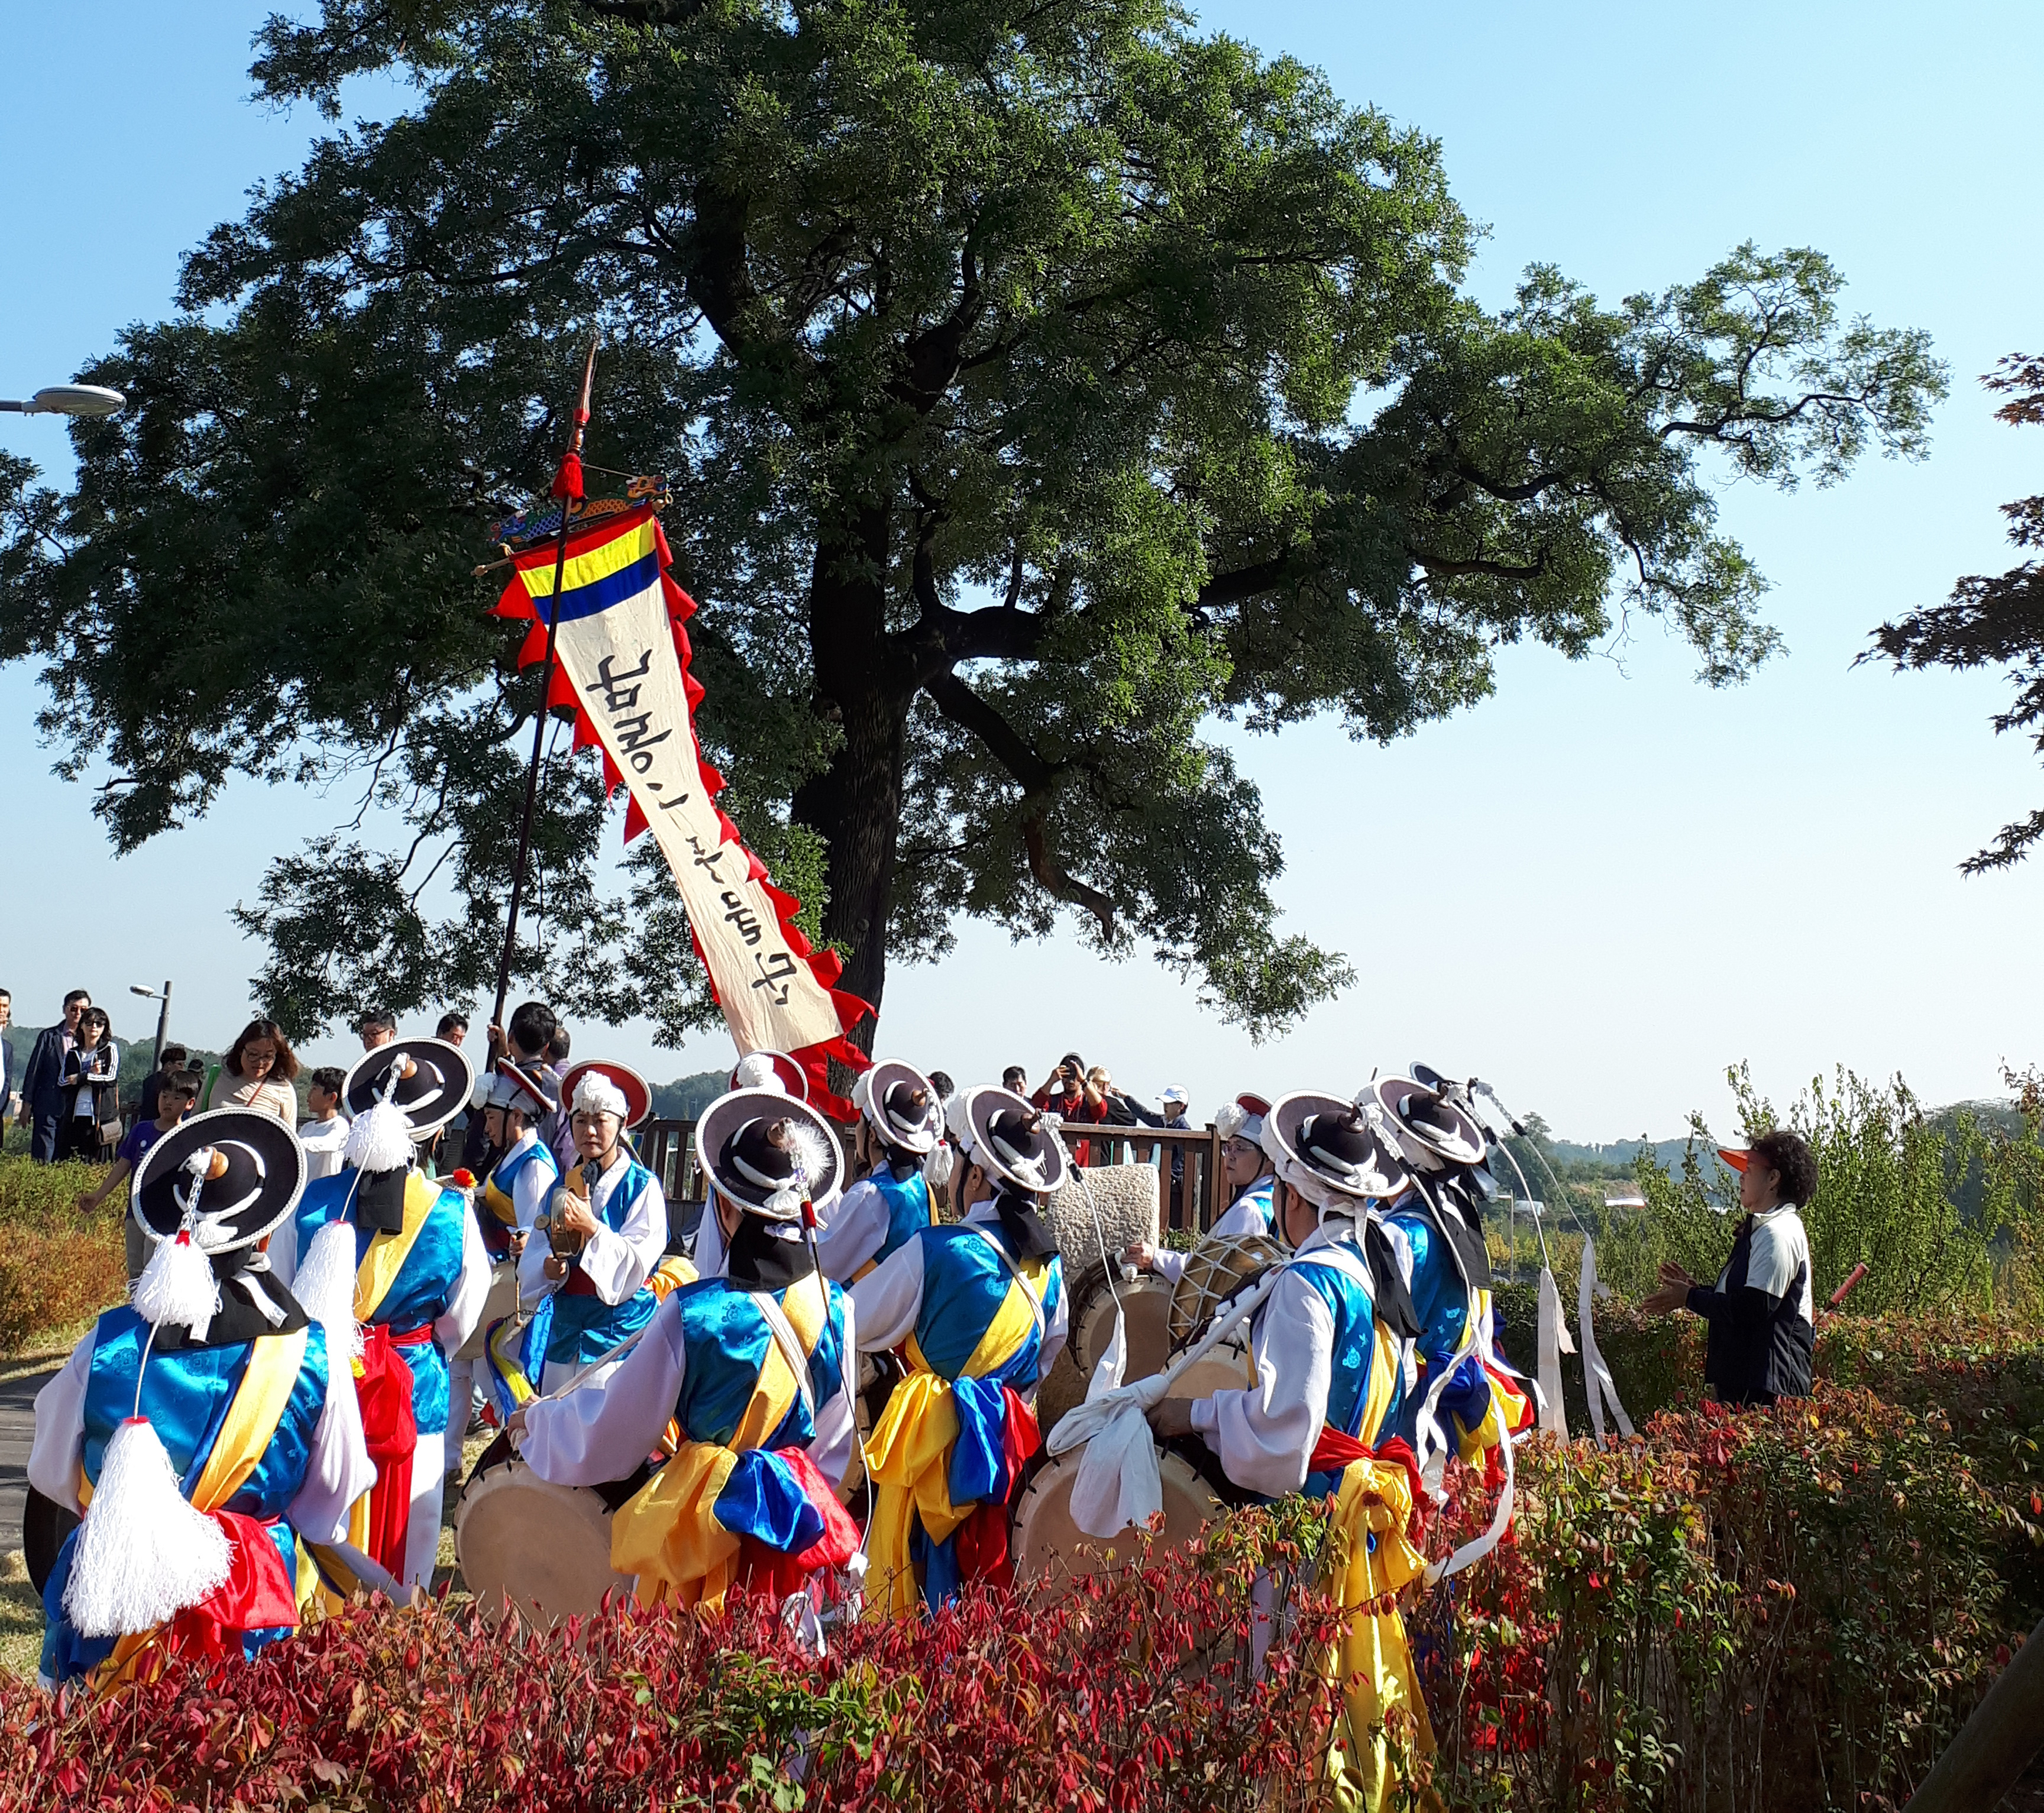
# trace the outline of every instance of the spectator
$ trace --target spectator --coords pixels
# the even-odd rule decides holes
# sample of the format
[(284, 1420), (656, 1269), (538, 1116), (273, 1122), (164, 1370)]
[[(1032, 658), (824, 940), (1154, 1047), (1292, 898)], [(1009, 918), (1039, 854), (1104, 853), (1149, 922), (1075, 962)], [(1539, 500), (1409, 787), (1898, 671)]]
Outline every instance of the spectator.
[(436, 1029), (436, 1036), (459, 1047), (463, 1044), (470, 1024), (468, 1016), (459, 1012), (450, 1012), (441, 1016)]
[(88, 1005), (79, 1013), (74, 1044), (64, 1058), (60, 1086), (61, 1101), (56, 1154), (59, 1160), (74, 1158), (92, 1162), (104, 1162), (121, 1136), (118, 1094), (119, 1051), (110, 1036), (110, 1023), (104, 1010)]
[(19, 1124), (33, 1129), (32, 1155), (38, 1162), (55, 1161), (63, 1104), (62, 1081), (67, 1059), (75, 1047), (80, 1016), (91, 1004), (89, 992), (76, 989), (64, 997), (63, 1020), (38, 1033), (23, 1074), (20, 1091)]
[(11, 992), (0, 988), (0, 1119), (18, 1112), (18, 1102), (13, 1094), (14, 1053), (11, 1032)]
[[(182, 1071), (161, 1073), (156, 1091), (155, 1118), (140, 1116), (119, 1145), (115, 1163), (97, 1189), (79, 1194), (76, 1205), (83, 1212), (94, 1212), (133, 1173), (156, 1141), (173, 1129), (196, 1104), (202, 1081), (198, 1073)], [(133, 1216), (125, 1216), (127, 1273), (131, 1282), (138, 1277), (148, 1257), (148, 1244)]]
[(939, 1101), (948, 1102), (955, 1092), (955, 1085), (948, 1074), (939, 1070), (933, 1070), (928, 1073), (928, 1079)]
[(134, 1119), (137, 1123), (149, 1120), (156, 1112), (156, 1100), (167, 1075), (188, 1069), (188, 1051), (185, 1046), (175, 1043), (164, 1045), (152, 1071), (136, 1093)]
[(1799, 1211), (1813, 1198), (1818, 1182), (1817, 1162), (1807, 1143), (1793, 1131), (1777, 1128), (1762, 1134), (1745, 1150), (1721, 1150), (1719, 1156), (1740, 1174), (1739, 1200), (1746, 1214), (1736, 1231), (1728, 1261), (1715, 1286), (1701, 1286), (1677, 1263), (1665, 1261), (1659, 1267), (1661, 1288), (1642, 1301), (1648, 1312), (1668, 1313), (1686, 1308), (1708, 1321), (1704, 1378), (1720, 1402), (1739, 1406), (1765, 1406), (1782, 1397), (1807, 1396), (1812, 1385), (1814, 1308), (1809, 1248)]
[[(1181, 1086), (1170, 1085), (1162, 1093), (1159, 1110), (1154, 1112), (1125, 1092), (1113, 1092), (1112, 1099), (1119, 1112), (1116, 1118), (1123, 1124), (1139, 1124), (1170, 1131), (1187, 1131), (1193, 1130), (1189, 1116), (1189, 1094)], [(1166, 1226), (1179, 1229), (1189, 1223), (1184, 1196), (1184, 1147), (1174, 1143), (1171, 1149), (1170, 1203), (1166, 1205)]]
[(1002, 1087), (1013, 1093), (1026, 1097), (1030, 1093), (1027, 1084), (1026, 1072), (1021, 1066), (1016, 1065), (1007, 1067), (1002, 1074)]
[[(1066, 1123), (1101, 1124), (1108, 1120), (1109, 1110), (1105, 1094), (1091, 1080), (1082, 1058), (1075, 1052), (1067, 1053), (1033, 1097), (1034, 1105), (1055, 1113)], [(1092, 1162), (1090, 1141), (1078, 1140), (1071, 1146), (1075, 1163), (1083, 1166)], [(1101, 1069), (1092, 1074), (1104, 1077), (1107, 1073)]]
[(365, 1014), (358, 1024), (357, 1030), (365, 1054), (393, 1042), (397, 1036), (397, 1023), (394, 1015), (387, 1010), (378, 1008)]
[(333, 1175), (340, 1170), (349, 1124), (340, 1114), (346, 1073), (337, 1066), (321, 1066), (309, 1073), (306, 1095), (307, 1118), (298, 1126), (298, 1138), (306, 1153), (308, 1181)]
[(275, 1114), (288, 1126), (296, 1127), (298, 1101), (293, 1085), (300, 1070), (298, 1061), (275, 1020), (258, 1016), (244, 1027), (224, 1058), (206, 1100), (209, 1108), (231, 1106), (248, 1107)]
[[(544, 1085), (557, 1104), (537, 1122), (540, 1140), (553, 1151), (563, 1175), (577, 1162), (567, 1115), (559, 1103), (560, 1069), (570, 1045), (567, 1033), (548, 1005), (536, 1001), (522, 1003), (511, 1016), (508, 1039), (504, 1028), (493, 1023), (485, 1031), (492, 1067), (505, 1057)], [(483, 1174), (488, 1150), (484, 1114), (471, 1114), (463, 1147), (463, 1163), (478, 1177)], [(486, 1077), (478, 1077), (471, 1107), (481, 1107), (486, 1100), (490, 1085)]]

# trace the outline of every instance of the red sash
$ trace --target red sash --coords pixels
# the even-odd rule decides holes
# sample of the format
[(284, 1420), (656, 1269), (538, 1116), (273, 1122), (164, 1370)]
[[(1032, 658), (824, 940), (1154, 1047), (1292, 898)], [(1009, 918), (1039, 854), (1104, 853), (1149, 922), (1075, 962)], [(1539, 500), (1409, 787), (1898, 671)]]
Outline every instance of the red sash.
[(1331, 1426), (1324, 1424), (1308, 1461), (1308, 1471), (1339, 1473), (1355, 1461), (1366, 1459), (1403, 1466), (1409, 1478), (1414, 1508), (1408, 1533), (1416, 1542), (1424, 1528), (1425, 1500), (1415, 1452), (1402, 1438), (1389, 1437), (1374, 1449)]
[(403, 1579), (410, 1506), (412, 1467), (417, 1443), (412, 1372), (398, 1348), (422, 1344), (431, 1335), (430, 1325), (395, 1333), (383, 1323), (370, 1323), (363, 1327), (363, 1349), (356, 1386), (366, 1445), (378, 1475), (369, 1496), (368, 1527), (363, 1545), (365, 1552), (397, 1578)]
[(209, 1514), (229, 1538), (231, 1560), (228, 1579), (199, 1604), (176, 1615), (163, 1634), (163, 1653), (212, 1659), (244, 1654), (244, 1633), (296, 1627), (299, 1618), (294, 1584), (267, 1523), (237, 1512), (215, 1511)]
[(1009, 1545), (1009, 1504), (1020, 1481), (1026, 1463), (1040, 1446), (1039, 1427), (1028, 1405), (1009, 1387), (1003, 1386), (1006, 1415), (1004, 1419), (1003, 1446), (1009, 1489), (1001, 1500), (982, 1501), (955, 1532), (954, 1548), (961, 1581), (978, 1580), (1010, 1589), (1014, 1584), (1013, 1560)]

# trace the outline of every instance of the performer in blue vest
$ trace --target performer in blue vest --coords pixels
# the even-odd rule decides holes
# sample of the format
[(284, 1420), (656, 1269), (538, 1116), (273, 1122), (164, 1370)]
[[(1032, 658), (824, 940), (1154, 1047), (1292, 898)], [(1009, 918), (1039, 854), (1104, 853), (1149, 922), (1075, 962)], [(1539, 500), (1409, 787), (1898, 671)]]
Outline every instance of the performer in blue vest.
[[(734, 1066), (728, 1080), (729, 1091), (762, 1090), (807, 1103), (810, 1096), (809, 1079), (802, 1066), (788, 1054), (763, 1048), (743, 1055)], [(718, 1217), (710, 1210), (714, 1201), (714, 1184), (709, 1185), (709, 1198), (694, 1233), (690, 1258), (699, 1277), (721, 1276), (724, 1262), (724, 1239)]]
[(660, 1184), (623, 1141), (624, 1129), (638, 1116), (616, 1066), (592, 1062), (578, 1066), (563, 1082), (570, 1096), (571, 1131), (580, 1162), (552, 1194), (540, 1238), (529, 1242), (520, 1264), (520, 1292), (524, 1302), (540, 1301), (524, 1337), (524, 1369), (543, 1392), (556, 1387), (650, 1323), (660, 1297), (649, 1280), (662, 1258), (669, 1234), (665, 1197)]
[(1040, 1439), (1032, 1409), (1036, 1388), (1067, 1339), (1068, 1312), (1055, 1238), (1040, 1214), (1045, 1197), (1064, 1180), (1067, 1157), (1051, 1118), (1024, 1098), (1005, 1089), (980, 1087), (952, 1098), (951, 1125), (966, 1158), (957, 1188), (962, 1220), (920, 1230), (852, 1287), (862, 1349), (901, 1348), (909, 1368), (865, 1446), (864, 1460), (878, 1493), (868, 1535), (874, 1615), (909, 1615), (919, 1603), (935, 1608), (970, 1578), (1011, 1583), (1007, 1507)]
[(153, 1675), (169, 1655), (247, 1654), (298, 1623), (301, 1542), (330, 1542), (341, 1532), (350, 1504), (374, 1479), (345, 1359), (331, 1364), (327, 1335), (270, 1269), (259, 1243), (292, 1213), (303, 1186), (305, 1158), (290, 1127), (267, 1112), (228, 1107), (189, 1119), (152, 1147), (134, 1176), (130, 1211), (155, 1250), (135, 1286), (134, 1304), (105, 1312), (39, 1395), (28, 1477), (32, 1491), (84, 1519), (64, 1542), (44, 1586), (46, 1632), (40, 1671), (46, 1685), (91, 1676), (98, 1686)]
[[(1262, 1097), (1246, 1093), (1220, 1107), (1214, 1117), (1214, 1131), (1221, 1141), (1224, 1177), (1236, 1194), (1203, 1239), (1208, 1240), (1276, 1237), (1273, 1196), (1276, 1174), (1262, 1146), (1263, 1118), (1270, 1104)], [(1138, 1242), (1127, 1248), (1123, 1256), (1128, 1262), (1174, 1285), (1183, 1274), (1189, 1254)]]
[(590, 1486), (628, 1479), (663, 1443), (670, 1418), (678, 1426), (678, 1446), (613, 1519), (612, 1565), (635, 1578), (640, 1601), (716, 1607), (734, 1584), (782, 1596), (803, 1589), (813, 1573), (844, 1566), (858, 1548), (857, 1530), (835, 1497), (855, 1435), (847, 1373), (855, 1350), (851, 1299), (818, 1271), (805, 1223), (836, 1200), (843, 1162), (829, 1126), (816, 1111), (785, 1096), (748, 1089), (719, 1097), (697, 1120), (698, 1159), (716, 1185), (715, 1208), (728, 1259), (724, 1274), (685, 1285), (669, 1296), (606, 1383), (527, 1404), (509, 1425), (524, 1459), (544, 1480)]
[(430, 1180), (415, 1166), (417, 1149), (460, 1112), (469, 1097), (473, 1074), (461, 1050), (438, 1039), (409, 1038), (376, 1047), (359, 1059), (344, 1084), (344, 1101), (352, 1118), (340, 1172), (308, 1185), (296, 1214), (272, 1240), (271, 1262), (318, 1319), (358, 1324), (363, 1342), (355, 1373), (365, 1435), (378, 1470), (376, 1487), (354, 1508), (349, 1540), (406, 1585), (430, 1586), (437, 1552), (444, 1485), (444, 1434), (449, 1415), (449, 1361), (475, 1327), (489, 1293), (490, 1261), (466, 1193)]
[(916, 1233), (936, 1223), (925, 1166), (943, 1141), (943, 1113), (931, 1080), (898, 1059), (878, 1061), (853, 1082), (852, 1099), (860, 1114), (855, 1157), (866, 1173), (846, 1191), (817, 1236), (818, 1260), (828, 1276), (843, 1283), (855, 1281), (892, 1254)]
[(542, 1136), (542, 1124), (559, 1107), (541, 1074), (504, 1058), (487, 1078), (482, 1115), (486, 1177), (473, 1202), (477, 1223), (492, 1269), (490, 1300), (471, 1337), (450, 1362), (449, 1416), (445, 1431), (444, 1466), (450, 1476), (460, 1470), (485, 1329), (492, 1323), (514, 1314), (517, 1308), (517, 1271), (526, 1244), (559, 1178), (559, 1164)]
[(1397, 1417), (1396, 1431), (1414, 1446), (1429, 1496), (1438, 1496), (1445, 1461), (1452, 1456), (1481, 1463), (1533, 1419), (1531, 1395), (1515, 1384), (1496, 1346), (1490, 1269), (1481, 1220), (1489, 1143), (1479, 1122), (1466, 1109), (1411, 1077), (1379, 1077), (1359, 1098), (1366, 1112), (1374, 1107), (1412, 1174), (1412, 1186), (1387, 1208), (1385, 1217), (1410, 1253), (1412, 1296), (1421, 1331), (1417, 1340), (1417, 1380)]
[(1336, 1679), (1356, 1678), (1335, 1734), (1335, 1768), (1354, 1779), (1363, 1805), (1380, 1807), (1387, 1779), (1384, 1727), (1388, 1710), (1412, 1722), (1412, 1742), (1426, 1751), (1433, 1746), (1394, 1598), (1425, 1565), (1413, 1541), (1420, 1481), (1411, 1449), (1389, 1433), (1403, 1389), (1405, 1339), (1379, 1312), (1379, 1300), (1398, 1273), (1394, 1251), (1379, 1230), (1373, 1253), (1369, 1204), (1401, 1196), (1409, 1177), (1397, 1154), (1353, 1101), (1304, 1092), (1279, 1098), (1264, 1116), (1263, 1143), (1274, 1169), (1280, 1232), (1293, 1250), (1251, 1319), (1251, 1346), (1258, 1383), (1195, 1400), (1165, 1399), (1148, 1413), (1153, 1431), (1166, 1439), (1197, 1432), (1215, 1453), (1230, 1481), (1268, 1499), (1300, 1492), (1330, 1504), (1334, 1596), (1354, 1614), (1341, 1653), (1327, 1663)]

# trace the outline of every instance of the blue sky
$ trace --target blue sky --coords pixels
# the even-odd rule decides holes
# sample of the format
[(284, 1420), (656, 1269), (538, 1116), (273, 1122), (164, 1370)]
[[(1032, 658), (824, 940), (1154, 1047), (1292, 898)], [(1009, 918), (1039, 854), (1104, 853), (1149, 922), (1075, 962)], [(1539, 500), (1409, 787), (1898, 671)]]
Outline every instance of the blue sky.
[[(2044, 975), (2033, 955), (2044, 866), (1969, 882), (1955, 864), (2044, 796), (2044, 775), (2025, 745), (1988, 732), (2005, 689), (1993, 676), (1901, 676), (1851, 664), (1873, 624), (2011, 560), (1996, 505), (2044, 486), (2044, 436), (1998, 425), (1975, 378), (2004, 351), (2044, 349), (2033, 186), (2044, 129), (2027, 86), (2044, 48), (2044, 12), (2029, 6), (1466, 6), (1452, 10), (1268, 0), (1202, 8), (1204, 25), (1322, 65), (1340, 93), (1438, 136), (1458, 199), (1490, 229), (1471, 283), (1496, 303), (1528, 260), (1550, 260), (1607, 298), (1694, 277), (1741, 239), (1822, 248), (1850, 278), (1849, 307), (1931, 331), (1955, 380), (1927, 465), (1870, 464), (1834, 492), (1724, 491), (1723, 521), (1760, 563), (1788, 651), (1734, 693), (1700, 689), (1684, 651), (1648, 623), (1612, 655), (1572, 664), (1537, 650), (1507, 653), (1496, 699), (1386, 750), (1352, 744), (1331, 724), (1238, 742), (1289, 853), (1277, 890), (1290, 927), (1351, 955), (1359, 984), (1263, 1048), (1201, 1016), (1191, 993), (1142, 958), (1106, 964), (1066, 938), (1026, 947), (970, 928), (946, 963), (891, 977), (880, 1045), (972, 1080), (1078, 1046), (1142, 1093), (1184, 1082), (1201, 1113), (1237, 1088), (1350, 1087), (1412, 1058), (1482, 1074), (1577, 1139), (1671, 1132), (1692, 1106), (1723, 1116), (1723, 1067), (1742, 1057), (1778, 1099), (1836, 1063), (1907, 1077), (1933, 1100), (1996, 1091), (2000, 1062), (2036, 1057)], [(248, 46), (261, 5), (73, 3), (10, 18), (9, 106), (0, 115), (0, 166), (12, 171), (0, 307), (0, 395), (67, 377), (128, 322), (166, 313), (180, 255), (265, 175), (296, 164), (319, 122), (248, 105)], [(152, 1012), (125, 985), (177, 978), (180, 1031), (217, 1045), (244, 1018), (258, 958), (225, 916), (256, 889), (265, 857), (352, 812), (290, 788), (239, 783), (207, 821), (116, 863), (90, 817), (90, 786), (58, 782), (34, 736), (35, 674), (0, 670), (9, 878), (0, 887), (0, 975), (24, 1024), (44, 1022), (75, 978), (111, 1007), (117, 1034), (146, 1032)], [(582, 1036), (661, 1077), (728, 1061), (722, 1037), (655, 1052), (640, 1027)], [(67, 444), (49, 419), (2, 417), (0, 444), (63, 471)]]

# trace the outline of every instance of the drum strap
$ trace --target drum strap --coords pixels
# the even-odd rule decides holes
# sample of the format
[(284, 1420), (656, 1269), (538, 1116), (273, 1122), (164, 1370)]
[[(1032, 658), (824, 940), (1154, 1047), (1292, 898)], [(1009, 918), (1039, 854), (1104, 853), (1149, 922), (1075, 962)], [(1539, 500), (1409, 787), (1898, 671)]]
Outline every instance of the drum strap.
[(1045, 1332), (1045, 1319), (1041, 1302), (1030, 1287), (1005, 1247), (986, 1226), (968, 1221), (963, 1224), (983, 1239), (998, 1256), (1013, 1284), (1020, 1289), (1032, 1313), (1037, 1339), (1040, 1344)]
[(814, 1405), (809, 1369), (809, 1358), (778, 1301), (770, 1293), (760, 1292), (748, 1293), (764, 1319), (792, 1373), (805, 1410), (813, 1418)]

